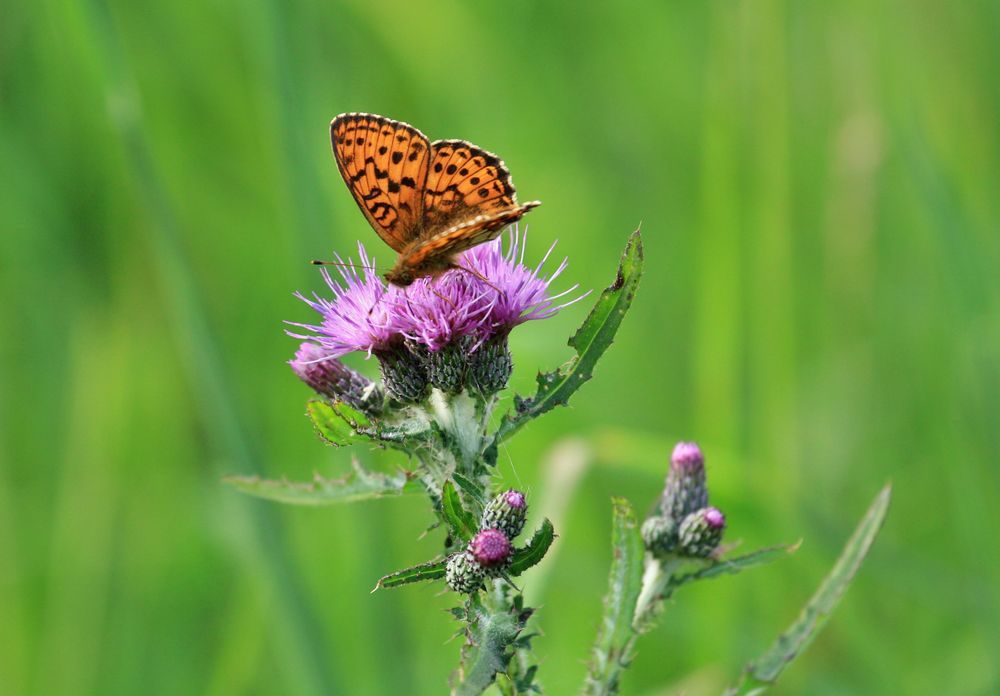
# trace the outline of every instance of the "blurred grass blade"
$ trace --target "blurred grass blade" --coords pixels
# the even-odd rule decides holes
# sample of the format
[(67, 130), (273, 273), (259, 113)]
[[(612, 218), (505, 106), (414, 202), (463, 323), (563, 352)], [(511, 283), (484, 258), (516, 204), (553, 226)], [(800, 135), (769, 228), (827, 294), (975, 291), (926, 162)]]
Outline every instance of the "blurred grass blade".
[(540, 562), (547, 552), (555, 537), (554, 528), (549, 520), (545, 519), (542, 524), (525, 547), (515, 551), (509, 571), (510, 576), (517, 576)]
[(774, 643), (769, 650), (748, 665), (741, 678), (740, 683), (725, 692), (725, 696), (735, 696), (761, 693), (774, 683), (786, 667), (805, 650), (825, 624), (855, 576), (883, 524), (891, 498), (891, 485), (886, 485), (876, 497), (844, 548), (836, 563), (798, 618)]
[(408, 471), (392, 476), (366, 470), (354, 461), (352, 471), (340, 479), (328, 479), (316, 474), (312, 481), (302, 482), (263, 479), (257, 476), (229, 476), (223, 480), (239, 491), (264, 499), (295, 505), (318, 506), (361, 501), (395, 496), (422, 490)]
[(526, 423), (559, 405), (566, 405), (571, 395), (585, 382), (591, 378), (594, 366), (611, 344), (623, 318), (631, 305), (641, 276), (643, 264), (643, 251), (640, 231), (636, 230), (629, 238), (620, 263), (615, 281), (601, 295), (588, 316), (568, 342), (576, 351), (576, 355), (555, 371), (539, 374), (537, 378), (538, 389), (532, 398), (515, 397), (515, 408), (504, 417), (488, 450), (488, 460), (495, 461), (496, 447)]
[(439, 579), (445, 577), (446, 569), (446, 559), (439, 559), (402, 570), (385, 576), (380, 579), (371, 592), (374, 592), (381, 588), (390, 588), (418, 582)]
[(470, 541), (478, 529), (476, 518), (466, 510), (452, 481), (448, 479), (443, 486), (441, 498), (441, 506), (444, 517), (454, 533), (463, 540)]
[(615, 498), (613, 503), (612, 550), (612, 562), (602, 622), (594, 649), (583, 693), (589, 696), (613, 694), (618, 692), (620, 674), (628, 665), (631, 659), (631, 649), (637, 635), (633, 629), (633, 618), (642, 583), (644, 548), (634, 513), (627, 499)]

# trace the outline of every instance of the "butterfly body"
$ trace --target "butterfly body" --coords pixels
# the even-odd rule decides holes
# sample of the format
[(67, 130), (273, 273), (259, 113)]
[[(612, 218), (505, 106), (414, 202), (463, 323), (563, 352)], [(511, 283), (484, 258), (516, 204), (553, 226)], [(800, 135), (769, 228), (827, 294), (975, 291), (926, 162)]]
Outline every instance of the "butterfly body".
[(407, 124), (371, 114), (347, 113), (336, 117), (331, 124), (331, 139), (338, 168), (361, 210), (378, 235), (399, 255), (395, 264), (385, 275), (386, 281), (401, 286), (409, 285), (417, 278), (437, 275), (455, 267), (455, 257), (460, 252), (496, 238), (504, 227), (515, 222), (539, 203), (518, 204), (508, 169), (497, 156), (462, 140), (440, 140), (432, 143), (417, 129)]

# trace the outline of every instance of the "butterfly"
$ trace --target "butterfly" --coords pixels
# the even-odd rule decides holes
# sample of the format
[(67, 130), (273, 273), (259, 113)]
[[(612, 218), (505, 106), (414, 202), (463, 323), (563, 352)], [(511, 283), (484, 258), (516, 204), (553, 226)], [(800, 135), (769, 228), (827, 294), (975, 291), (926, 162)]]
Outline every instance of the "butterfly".
[(382, 240), (399, 254), (395, 264), (384, 276), (388, 282), (404, 288), (420, 277), (433, 277), (458, 266), (454, 258), (460, 252), (496, 238), (506, 226), (516, 221), (541, 202), (517, 203), (515, 190), (505, 164), (495, 155), (463, 140), (438, 140), (431, 143), (423, 133), (409, 124), (366, 113), (344, 113), (331, 121), (331, 142), (339, 171), (365, 217)]

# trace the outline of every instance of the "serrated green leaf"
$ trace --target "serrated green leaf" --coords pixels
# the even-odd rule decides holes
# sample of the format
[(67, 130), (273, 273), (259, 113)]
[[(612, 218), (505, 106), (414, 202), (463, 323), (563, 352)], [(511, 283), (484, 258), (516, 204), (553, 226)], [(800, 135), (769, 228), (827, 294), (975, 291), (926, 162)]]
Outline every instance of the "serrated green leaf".
[(772, 645), (765, 653), (748, 665), (741, 678), (740, 683), (726, 691), (726, 696), (761, 693), (776, 681), (785, 668), (805, 650), (825, 624), (858, 571), (883, 524), (891, 498), (891, 486), (886, 485), (876, 497), (845, 546), (836, 563), (794, 623)]
[(363, 412), (343, 402), (331, 402), (320, 399), (313, 399), (307, 403), (307, 412), (317, 432), (323, 440), (335, 446), (343, 446), (366, 441), (398, 448), (412, 447), (419, 442), (433, 437), (433, 431), (428, 421), (413, 418), (392, 422), (373, 420)]
[(495, 461), (497, 446), (529, 421), (559, 405), (566, 405), (571, 395), (585, 382), (591, 378), (594, 366), (610, 345), (634, 297), (642, 273), (643, 253), (640, 233), (637, 229), (630, 237), (623, 254), (615, 281), (601, 295), (588, 316), (569, 341), (569, 345), (576, 350), (576, 355), (555, 371), (539, 374), (537, 378), (537, 391), (531, 398), (514, 397), (515, 408), (505, 415), (484, 455), (485, 461)]
[(477, 696), (494, 683), (497, 673), (506, 672), (513, 653), (512, 645), (525, 625), (525, 617), (504, 611), (492, 612), (484, 606), (478, 594), (470, 596), (467, 613), (469, 619), (468, 630), (468, 642), (463, 652), (461, 669), (458, 674), (458, 681), (453, 692), (457, 696)]
[(550, 520), (545, 519), (540, 527), (536, 530), (531, 539), (525, 547), (516, 550), (512, 559), (509, 574), (516, 577), (542, 560), (549, 548), (555, 537), (554, 528)]
[(632, 625), (637, 602), (641, 589), (643, 569), (644, 547), (633, 510), (627, 499), (615, 498), (613, 504), (612, 549), (613, 553), (608, 592), (605, 598), (602, 621), (594, 648), (584, 694), (617, 694), (620, 673), (631, 661), (631, 651), (636, 635)]
[(455, 535), (466, 541), (470, 541), (476, 534), (478, 525), (475, 517), (466, 510), (452, 481), (448, 479), (442, 488), (441, 503), (442, 511), (445, 519)]
[(353, 470), (340, 479), (328, 479), (318, 475), (308, 482), (292, 482), (285, 480), (269, 480), (254, 476), (230, 476), (223, 478), (224, 482), (245, 493), (261, 498), (289, 504), (316, 506), (353, 502), (401, 495), (421, 490), (410, 472), (401, 472), (392, 476), (365, 470), (356, 462), (352, 462)]
[(390, 588), (422, 581), (439, 579), (445, 577), (446, 567), (446, 559), (440, 559), (401, 570), (382, 577), (371, 592), (374, 592), (381, 588)]

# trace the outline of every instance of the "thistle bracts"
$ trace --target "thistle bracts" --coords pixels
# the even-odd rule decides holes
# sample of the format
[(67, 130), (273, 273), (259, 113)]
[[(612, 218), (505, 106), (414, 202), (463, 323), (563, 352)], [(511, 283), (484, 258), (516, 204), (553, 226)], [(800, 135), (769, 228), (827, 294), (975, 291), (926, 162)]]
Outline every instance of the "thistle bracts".
[(676, 445), (673, 451), (660, 506), (662, 514), (678, 522), (691, 513), (706, 506), (708, 502), (708, 494), (704, 464), (704, 456), (696, 443), (681, 442)]
[(453, 591), (465, 594), (470, 594), (482, 588), (486, 574), (483, 568), (468, 550), (464, 550), (449, 557), (447, 561), (445, 579), (447, 584)]
[(320, 346), (304, 341), (289, 364), (299, 378), (317, 393), (331, 400), (344, 402), (370, 415), (376, 415), (381, 411), (383, 399), (383, 391), (378, 385), (359, 373), (347, 367), (336, 357), (328, 356)]
[(523, 493), (512, 488), (499, 494), (489, 502), (484, 510), (480, 524), (480, 529), (500, 529), (510, 539), (517, 537), (523, 529), (525, 522), (527, 510), (526, 500)]
[(678, 533), (678, 542), (681, 555), (700, 558), (708, 558), (719, 545), (722, 539), (726, 524), (724, 514), (715, 507), (707, 507), (690, 514), (681, 522)]

